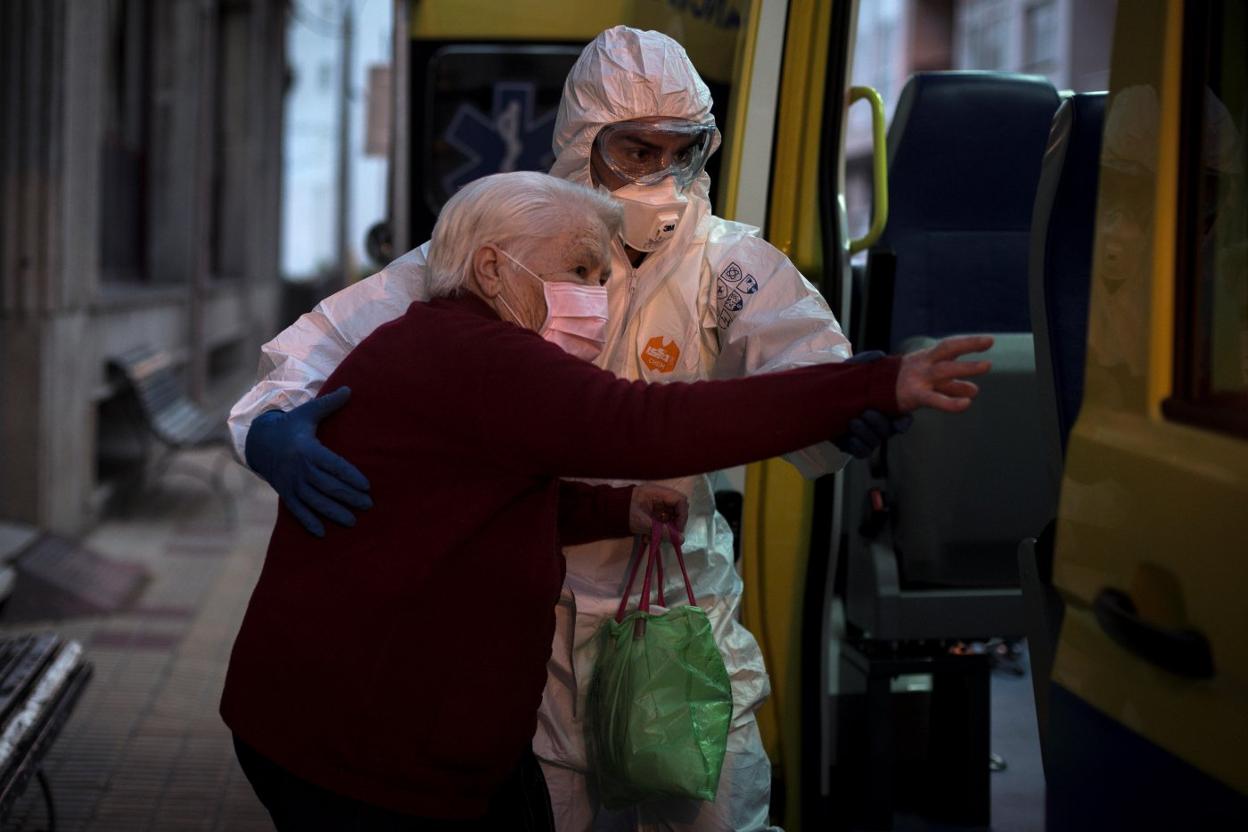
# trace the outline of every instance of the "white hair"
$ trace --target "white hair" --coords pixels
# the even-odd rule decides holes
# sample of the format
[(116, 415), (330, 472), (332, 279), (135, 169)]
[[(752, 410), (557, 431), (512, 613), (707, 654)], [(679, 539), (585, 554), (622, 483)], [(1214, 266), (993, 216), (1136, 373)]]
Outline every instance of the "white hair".
[(428, 257), (430, 295), (434, 297), (450, 295), (465, 287), (475, 254), (482, 245), (492, 244), (504, 248), (517, 241), (556, 237), (572, 231), (597, 238), (603, 227), (611, 238), (618, 233), (622, 218), (622, 208), (618, 202), (605, 194), (543, 173), (520, 171), (495, 174), (478, 179), (463, 187), (444, 206), (433, 230)]

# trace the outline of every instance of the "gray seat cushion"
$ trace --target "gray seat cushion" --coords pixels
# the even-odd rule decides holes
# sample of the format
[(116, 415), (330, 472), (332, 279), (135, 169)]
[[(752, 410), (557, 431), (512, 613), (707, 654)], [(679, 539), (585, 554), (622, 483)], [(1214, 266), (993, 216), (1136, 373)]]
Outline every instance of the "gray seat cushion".
[[(904, 583), (970, 586), (1017, 586), (1017, 548), (1021, 539), (1036, 535), (1053, 514), (1055, 498), (1046, 478), (1037, 476), (1043, 469), (1045, 457), (1031, 334), (999, 334), (988, 357), (993, 363), (992, 373), (977, 380), (982, 391), (970, 410), (958, 415), (921, 410), (909, 432), (889, 442), (889, 485), (894, 504), (893, 537)], [(931, 345), (935, 341), (920, 336), (902, 344), (903, 353)]]

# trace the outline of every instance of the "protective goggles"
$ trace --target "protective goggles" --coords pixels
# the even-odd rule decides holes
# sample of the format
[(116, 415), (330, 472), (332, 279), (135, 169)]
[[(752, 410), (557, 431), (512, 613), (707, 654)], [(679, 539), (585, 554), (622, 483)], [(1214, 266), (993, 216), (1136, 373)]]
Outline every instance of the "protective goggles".
[(610, 171), (626, 181), (642, 185), (656, 184), (671, 175), (682, 190), (690, 185), (702, 171), (713, 146), (714, 128), (683, 119), (658, 119), (617, 122), (602, 128), (594, 140), (600, 157)]

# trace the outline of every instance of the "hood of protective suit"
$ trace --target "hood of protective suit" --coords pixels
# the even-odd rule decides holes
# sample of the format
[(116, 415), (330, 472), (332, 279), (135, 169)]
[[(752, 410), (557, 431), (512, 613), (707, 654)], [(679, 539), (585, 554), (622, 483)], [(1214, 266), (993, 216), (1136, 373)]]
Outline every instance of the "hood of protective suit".
[[(590, 157), (593, 141), (602, 127), (612, 123), (646, 117), (661, 116), (686, 119), (715, 128), (710, 91), (700, 77), (682, 46), (667, 35), (654, 31), (644, 31), (621, 25), (603, 31), (586, 46), (566, 79), (555, 127), (552, 146), (557, 159), (549, 173), (591, 187)], [(687, 193), (708, 204), (709, 178), (704, 171)], [(716, 128), (712, 142), (712, 154), (722, 139)]]

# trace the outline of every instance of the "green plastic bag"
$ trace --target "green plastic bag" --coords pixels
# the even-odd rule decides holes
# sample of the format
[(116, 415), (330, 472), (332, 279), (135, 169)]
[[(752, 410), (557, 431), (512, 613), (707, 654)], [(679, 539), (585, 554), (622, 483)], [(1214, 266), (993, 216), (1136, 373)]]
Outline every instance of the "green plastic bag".
[(638, 552), (617, 616), (604, 623), (598, 634), (599, 649), (587, 701), (587, 742), (602, 804), (612, 810), (655, 798), (677, 797), (714, 801), (723, 762), (733, 705), (729, 678), (705, 611), (697, 607), (679, 546), (674, 546), (690, 604), (656, 614), (650, 612), (651, 572), (657, 573), (659, 605), (667, 606), (662, 596), (661, 528), (656, 522), (651, 538), (639, 610), (627, 612), (627, 603), (641, 558)]

